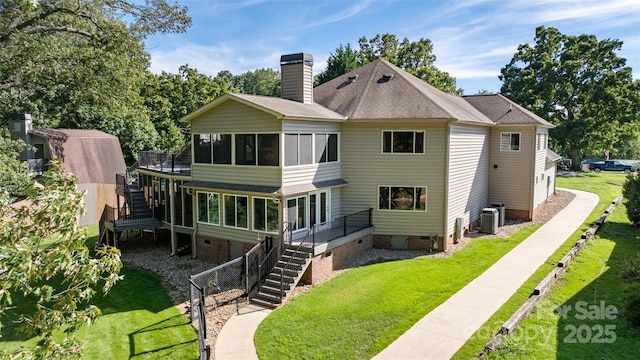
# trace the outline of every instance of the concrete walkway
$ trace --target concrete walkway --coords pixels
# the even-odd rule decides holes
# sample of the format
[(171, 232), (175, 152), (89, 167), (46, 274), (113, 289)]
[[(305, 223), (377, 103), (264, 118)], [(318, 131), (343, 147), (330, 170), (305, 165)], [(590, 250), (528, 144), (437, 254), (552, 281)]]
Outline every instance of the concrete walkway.
[(574, 190), (562, 189), (577, 194), (569, 205), (474, 280), (424, 317), (373, 359), (450, 359), (466, 342), (522, 285), (584, 222), (600, 200), (596, 194)]
[[(576, 190), (562, 189), (577, 194), (569, 205), (474, 280), (420, 320), (373, 359), (450, 359), (459, 349), (571, 235), (584, 222), (599, 200), (597, 195)], [(217, 360), (238, 359), (258, 359), (252, 337), (258, 325), (271, 311), (254, 305), (240, 309), (240, 314), (233, 316), (225, 325), (217, 338), (215, 354)]]
[(236, 359), (248, 360), (251, 359), (258, 359), (253, 340), (254, 334), (258, 326), (262, 320), (267, 317), (271, 310), (254, 304), (252, 304), (240, 309), (238, 314), (231, 317), (223, 327), (218, 336), (216, 341), (215, 352), (215, 359), (219, 360)]

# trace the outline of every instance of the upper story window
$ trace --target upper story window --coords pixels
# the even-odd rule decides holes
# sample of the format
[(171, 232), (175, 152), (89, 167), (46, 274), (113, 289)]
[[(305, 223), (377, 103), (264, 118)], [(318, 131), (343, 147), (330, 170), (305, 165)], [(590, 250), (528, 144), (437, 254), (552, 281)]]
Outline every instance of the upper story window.
[(501, 135), (501, 151), (520, 151), (520, 141), (521, 133), (512, 133), (502, 132)]
[(409, 187), (387, 186), (379, 186), (379, 210), (393, 210), (426, 211), (426, 187)]
[(285, 134), (285, 166), (290, 166), (312, 164), (313, 162), (313, 134)]
[(231, 164), (231, 134), (194, 134), (193, 144), (194, 142), (194, 163), (217, 164)]
[(324, 163), (329, 162), (334, 162), (338, 161), (338, 134), (332, 133), (300, 134), (294, 134), (286, 133), (284, 138), (285, 144), (285, 166), (292, 166)]
[(235, 137), (236, 161), (236, 165), (279, 166), (279, 134), (236, 134)]
[(382, 131), (382, 153), (406, 153), (423, 154), (425, 145), (425, 132), (422, 130), (415, 131)]
[(338, 134), (321, 134), (315, 134), (315, 159), (317, 163), (332, 162), (338, 161)]

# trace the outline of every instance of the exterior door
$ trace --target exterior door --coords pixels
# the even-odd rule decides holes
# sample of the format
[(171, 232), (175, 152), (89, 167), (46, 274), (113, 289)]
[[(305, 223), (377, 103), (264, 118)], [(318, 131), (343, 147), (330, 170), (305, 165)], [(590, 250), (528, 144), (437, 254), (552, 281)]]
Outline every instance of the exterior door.
[(312, 227), (317, 224), (316, 230), (322, 230), (330, 228), (330, 215), (329, 194), (329, 190), (321, 191), (309, 193), (309, 212), (310, 226)]

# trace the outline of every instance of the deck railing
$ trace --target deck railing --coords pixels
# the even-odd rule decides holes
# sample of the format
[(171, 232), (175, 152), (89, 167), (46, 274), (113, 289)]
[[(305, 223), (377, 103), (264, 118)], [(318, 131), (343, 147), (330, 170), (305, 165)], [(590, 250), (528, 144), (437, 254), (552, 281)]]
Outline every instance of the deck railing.
[(367, 228), (372, 227), (372, 208), (335, 219), (330, 222), (318, 224), (315, 225), (310, 232), (309, 236), (313, 237), (312, 242), (314, 247), (323, 243), (327, 243), (331, 241), (354, 233)]
[(190, 153), (183, 153), (175, 155), (168, 152), (156, 151), (140, 151), (138, 154), (138, 167), (143, 168), (157, 170), (164, 172), (178, 173), (190, 171), (191, 165), (191, 157)]

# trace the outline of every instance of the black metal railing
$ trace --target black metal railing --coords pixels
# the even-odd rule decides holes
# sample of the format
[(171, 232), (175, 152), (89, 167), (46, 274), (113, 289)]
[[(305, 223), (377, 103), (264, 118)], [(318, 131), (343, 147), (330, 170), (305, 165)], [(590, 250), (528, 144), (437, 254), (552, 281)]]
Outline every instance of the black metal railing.
[(147, 169), (158, 170), (162, 172), (181, 173), (190, 171), (191, 167), (191, 157), (190, 153), (172, 154), (168, 152), (156, 151), (140, 151), (138, 154), (138, 167)]
[(280, 297), (284, 303), (286, 290), (286, 286), (293, 286), (293, 277), (289, 274), (298, 274), (300, 269), (299, 268), (304, 265), (299, 263), (298, 261), (302, 260), (306, 262), (311, 257), (313, 257), (314, 251), (313, 236), (310, 236), (314, 229), (310, 229), (305, 237), (299, 242), (297, 242), (288, 246), (288, 250), (294, 252), (290, 255), (290, 259), (279, 269), (280, 281), (279, 283), (280, 287)]
[(123, 191), (127, 189), (128, 187), (128, 182), (127, 175), (125, 174), (116, 174), (116, 190), (121, 191)]
[(338, 218), (326, 223), (317, 224), (312, 228), (307, 236), (312, 236), (311, 242), (313, 247), (320, 244), (327, 243), (331, 241), (354, 233), (373, 226), (372, 221), (372, 207), (370, 209)]
[(258, 266), (259, 282), (264, 281), (268, 275), (273, 269), (279, 260), (283, 250), (286, 243), (288, 243), (291, 236), (291, 223), (287, 222), (283, 224), (283, 230), (278, 238), (272, 243), (272, 247), (265, 255), (263, 259)]

